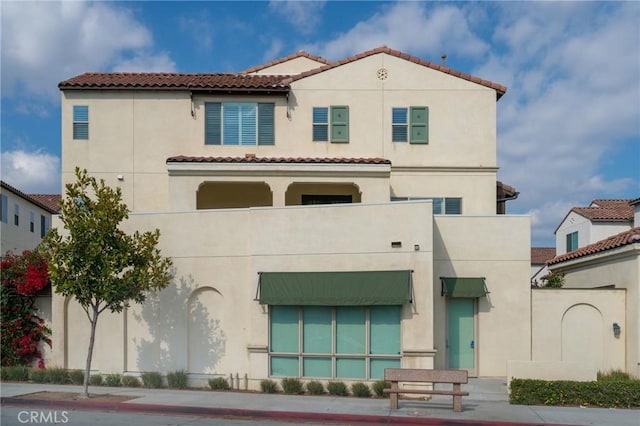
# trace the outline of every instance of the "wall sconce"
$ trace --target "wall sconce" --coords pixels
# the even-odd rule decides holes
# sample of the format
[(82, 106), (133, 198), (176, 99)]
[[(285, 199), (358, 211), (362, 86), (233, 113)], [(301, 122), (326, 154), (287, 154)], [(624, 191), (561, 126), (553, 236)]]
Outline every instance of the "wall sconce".
[(124, 176), (122, 175), (117, 175), (117, 180), (122, 181), (124, 180)]
[(419, 251), (420, 249), (420, 245), (418, 244), (414, 244), (414, 249), (415, 251)]
[(615, 338), (619, 338), (621, 333), (621, 329), (620, 325), (616, 322), (614, 322), (613, 325), (613, 333)]

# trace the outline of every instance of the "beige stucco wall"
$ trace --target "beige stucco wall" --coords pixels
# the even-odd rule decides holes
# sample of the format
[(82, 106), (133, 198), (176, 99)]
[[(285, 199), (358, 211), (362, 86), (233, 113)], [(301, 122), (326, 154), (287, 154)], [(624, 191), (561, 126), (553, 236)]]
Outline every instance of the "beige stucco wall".
[[(103, 372), (170, 371), (184, 368), (194, 373), (214, 374), (247, 373), (256, 387), (259, 379), (267, 377), (268, 314), (266, 309), (254, 301), (259, 271), (318, 271), (412, 269), (416, 302), (403, 308), (402, 335), (402, 351), (420, 354), (403, 359), (403, 365), (433, 367), (433, 335), (429, 319), (433, 316), (432, 281), (432, 219), (430, 202), (399, 203), (273, 208), (237, 209), (157, 214), (133, 214), (123, 227), (128, 232), (160, 228), (162, 235), (160, 245), (164, 255), (172, 257), (176, 270), (175, 279), (168, 288), (153, 296), (142, 306), (133, 306), (122, 314), (106, 314), (100, 319), (93, 370)], [(67, 308), (63, 297), (55, 295), (53, 299), (53, 325), (56, 342), (52, 356), (53, 363), (71, 368), (83, 368), (89, 325), (84, 313), (72, 300)], [(391, 241), (402, 241), (402, 248), (391, 248)]]
[[(226, 157), (243, 157), (246, 153), (263, 157), (382, 157), (390, 160), (394, 169), (391, 178), (394, 192), (408, 196), (413, 194), (417, 185), (426, 196), (463, 196), (467, 214), (493, 214), (495, 210), (496, 140), (496, 94), (494, 90), (444, 73), (384, 54), (377, 54), (292, 83), (288, 99), (282, 95), (250, 97), (252, 102), (275, 102), (275, 146), (213, 146), (204, 144), (204, 102), (248, 100), (236, 96), (192, 95), (185, 91), (63, 91), (62, 96), (63, 184), (72, 181), (74, 167), (87, 168), (95, 177), (104, 178), (109, 185), (122, 187), (125, 201), (133, 211), (183, 210), (173, 205), (175, 198), (171, 193), (166, 158), (180, 155)], [(391, 108), (397, 107), (422, 106), (429, 106), (429, 145), (391, 142)], [(332, 105), (349, 105), (349, 143), (311, 142), (312, 107)], [(72, 140), (72, 105), (89, 105), (89, 141)], [(389, 78), (379, 81), (375, 74), (380, 67), (387, 69)], [(363, 190), (363, 202), (368, 195)]]
[[(478, 299), (476, 319), (476, 362), (479, 376), (506, 376), (507, 361), (514, 359), (529, 359), (531, 347), (530, 336), (531, 325), (530, 308), (530, 284), (528, 279), (530, 264), (530, 217), (502, 215), (490, 217), (434, 216), (434, 254), (433, 277), (435, 343), (438, 354), (436, 368), (446, 368), (446, 334), (446, 298), (441, 296), (440, 277), (485, 277), (489, 295)], [(509, 235), (500, 239), (499, 235)]]

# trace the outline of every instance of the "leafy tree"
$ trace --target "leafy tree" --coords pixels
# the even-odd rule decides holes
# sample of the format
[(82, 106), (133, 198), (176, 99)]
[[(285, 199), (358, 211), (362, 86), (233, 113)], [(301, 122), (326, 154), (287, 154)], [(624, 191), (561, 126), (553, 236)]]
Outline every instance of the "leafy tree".
[(61, 295), (74, 297), (86, 313), (91, 326), (82, 397), (88, 398), (89, 375), (91, 364), (97, 323), (100, 314), (106, 310), (117, 313), (128, 307), (131, 301), (138, 303), (144, 302), (148, 293), (166, 288), (172, 277), (172, 261), (164, 257), (156, 247), (160, 234), (159, 230), (129, 235), (119, 229), (119, 224), (128, 217), (128, 207), (123, 202), (120, 188), (113, 189), (105, 185), (104, 179), (99, 181), (88, 175), (87, 171), (75, 168), (76, 182), (66, 185), (66, 195), (61, 204), (60, 220), (67, 231), (62, 235), (53, 227), (43, 241), (42, 246), (49, 260), (49, 274), (53, 288)]
[(46, 326), (44, 319), (38, 316), (35, 304), (36, 296), (46, 290), (49, 285), (46, 262), (40, 252), (26, 250), (20, 256), (9, 252), (3, 257), (0, 263), (1, 281), (0, 294), (2, 318), (0, 334), (1, 340), (1, 366), (28, 365), (39, 358), (38, 366), (44, 368), (44, 362), (41, 350), (42, 341), (51, 346), (50, 331)]
[(542, 278), (544, 288), (562, 288), (565, 283), (565, 274), (559, 273), (550, 272), (550, 273), (543, 277)]

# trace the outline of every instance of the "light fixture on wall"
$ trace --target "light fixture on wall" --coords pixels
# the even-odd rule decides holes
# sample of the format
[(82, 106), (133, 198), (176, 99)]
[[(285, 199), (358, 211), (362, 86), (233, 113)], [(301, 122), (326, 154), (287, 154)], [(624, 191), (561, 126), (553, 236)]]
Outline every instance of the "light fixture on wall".
[(620, 325), (616, 322), (614, 322), (613, 325), (613, 333), (615, 338), (619, 338), (621, 333), (621, 329)]

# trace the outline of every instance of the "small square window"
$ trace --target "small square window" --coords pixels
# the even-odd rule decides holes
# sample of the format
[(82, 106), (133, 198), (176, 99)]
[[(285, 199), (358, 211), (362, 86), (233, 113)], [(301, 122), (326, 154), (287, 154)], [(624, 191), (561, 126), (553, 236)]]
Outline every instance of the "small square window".
[(89, 140), (89, 115), (88, 106), (81, 106), (77, 105), (73, 107), (73, 140)]

